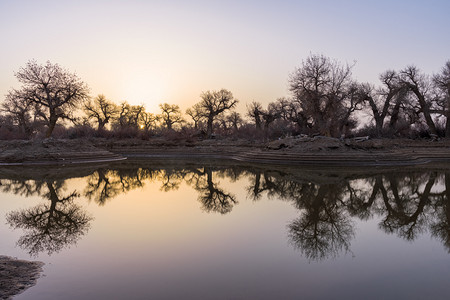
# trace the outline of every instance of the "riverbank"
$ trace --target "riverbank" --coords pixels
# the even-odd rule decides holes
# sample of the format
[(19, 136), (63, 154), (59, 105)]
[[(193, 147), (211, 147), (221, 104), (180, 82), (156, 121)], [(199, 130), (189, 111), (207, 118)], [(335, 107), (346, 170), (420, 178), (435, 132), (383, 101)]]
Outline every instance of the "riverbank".
[(12, 297), (21, 293), (30, 287), (35, 285), (42, 271), (43, 263), (39, 262), (20, 260), (10, 257), (0, 255), (0, 300), (12, 299)]
[(70, 140), (46, 139), (44, 140), (24, 140), (0, 141), (0, 166), (31, 165), (55, 165), (90, 164), (92, 163), (118, 161), (126, 159), (122, 156), (95, 146), (91, 141), (83, 139)]
[(450, 140), (438, 140), (378, 139), (359, 138), (355, 139), (338, 139), (319, 136), (315, 137), (289, 138), (262, 143), (251, 142), (244, 140), (205, 140), (196, 142), (188, 141), (182, 141), (178, 143), (169, 142), (164, 140), (136, 141), (106, 141), (96, 144), (97, 147), (104, 147), (109, 151), (131, 158), (171, 158), (200, 159), (225, 159), (248, 163), (284, 165), (329, 166), (398, 166), (421, 165), (439, 163), (450, 163)]
[(313, 138), (307, 137), (282, 139), (268, 142), (258, 142), (243, 140), (222, 139), (218, 140), (180, 140), (174, 141), (157, 138), (146, 140), (129, 139), (123, 140), (91, 139), (67, 140), (59, 140), (51, 139), (36, 141), (0, 141), (0, 165), (64, 165), (85, 164), (118, 161), (128, 158), (172, 158), (220, 160), (230, 160), (249, 163), (264, 164), (323, 166), (404, 166), (450, 163), (450, 140), (370, 139), (366, 138), (350, 139), (337, 139), (318, 136)]

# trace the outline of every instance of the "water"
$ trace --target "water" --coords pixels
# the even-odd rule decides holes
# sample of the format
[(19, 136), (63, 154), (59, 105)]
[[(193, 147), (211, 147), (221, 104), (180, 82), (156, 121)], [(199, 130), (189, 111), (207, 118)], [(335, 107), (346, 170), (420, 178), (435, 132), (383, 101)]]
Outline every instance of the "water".
[(315, 299), (445, 299), (450, 291), (450, 170), (342, 169), (338, 170), (242, 166), (142, 160), (109, 165), (76, 168), (37, 169), (3, 168), (0, 172), (0, 237), (0, 254), (45, 262), (44, 275), (38, 283), (14, 299)]

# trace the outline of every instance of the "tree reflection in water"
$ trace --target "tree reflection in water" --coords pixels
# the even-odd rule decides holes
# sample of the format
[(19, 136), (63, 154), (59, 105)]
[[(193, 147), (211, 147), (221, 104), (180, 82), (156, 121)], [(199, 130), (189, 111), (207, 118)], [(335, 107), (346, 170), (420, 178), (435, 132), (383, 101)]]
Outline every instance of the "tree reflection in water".
[(145, 180), (152, 178), (153, 173), (149, 170), (137, 168), (114, 170), (116, 169), (110, 169), (100, 168), (87, 177), (87, 184), (84, 190), (84, 196), (88, 199), (93, 201), (101, 206), (110, 200), (122, 193), (124, 193), (137, 188), (143, 188)]
[(432, 235), (440, 240), (446, 247), (448, 252), (450, 253), (450, 173), (446, 172), (444, 176), (444, 184), (445, 188), (443, 192), (436, 195), (436, 201), (433, 206), (433, 212), (435, 217), (434, 221), (430, 222), (430, 227)]
[[(370, 175), (322, 171), (306, 172), (300, 169), (291, 170), (287, 169), (275, 170), (257, 168), (186, 165), (167, 167), (149, 167), (144, 164), (139, 167), (122, 165), (116, 168), (99, 168), (86, 177), (86, 186), (81, 195), (102, 206), (120, 194), (139, 188), (150, 182), (159, 182), (161, 191), (167, 192), (178, 189), (183, 182), (198, 192), (198, 199), (204, 211), (228, 214), (238, 202), (237, 197), (220, 186), (219, 179), (224, 178), (231, 181), (237, 181), (243, 177), (248, 179), (250, 184), (247, 188), (248, 197), (254, 201), (262, 199), (264, 195), (270, 199), (278, 199), (289, 202), (299, 211), (298, 217), (291, 221), (287, 227), (290, 243), (311, 261), (318, 261), (351, 251), (351, 242), (355, 235), (354, 219), (366, 220), (376, 217), (380, 219), (379, 228), (389, 234), (394, 234), (406, 240), (414, 240), (422, 233), (429, 231), (434, 238), (440, 239), (450, 253), (450, 172), (442, 173), (434, 171), (406, 173), (379, 173)], [(10, 192), (24, 196), (38, 195), (50, 201), (29, 209), (12, 212), (7, 215), (7, 221), (12, 227), (25, 229), (26, 233), (19, 241), (19, 245), (34, 255), (42, 251), (50, 253), (59, 251), (67, 245), (74, 243), (88, 230), (91, 219), (73, 200), (80, 196), (76, 191), (63, 196), (62, 192), (64, 185), (64, 181), (35, 180), (11, 180), (2, 182), (1, 189), (5, 192)]]
[(87, 178), (87, 185), (84, 191), (84, 196), (100, 205), (104, 205), (106, 202), (122, 193), (138, 188), (142, 188), (146, 181), (156, 181), (161, 183), (160, 190), (166, 192), (177, 190), (183, 181), (192, 186), (199, 194), (198, 198), (201, 203), (204, 210), (208, 212), (218, 212), (222, 214), (229, 213), (237, 202), (235, 196), (220, 188), (218, 183), (213, 181), (214, 173), (219, 177), (230, 177), (237, 180), (241, 172), (234, 172), (227, 169), (220, 169), (215, 172), (213, 167), (205, 167), (201, 169), (197, 168), (172, 168), (162, 169), (140, 168), (99, 169), (92, 174)]
[(354, 227), (344, 206), (339, 198), (340, 194), (338, 190), (339, 187), (334, 185), (324, 185), (318, 186), (314, 184), (307, 184), (306, 192), (300, 197), (295, 199), (296, 201), (295, 205), (302, 211), (301, 216), (288, 225), (290, 239), (295, 246), (300, 249), (303, 254), (310, 259), (315, 260), (320, 260), (330, 256), (336, 256), (341, 250), (350, 251), (350, 241), (354, 235)]
[(19, 238), (17, 244), (23, 249), (27, 250), (31, 256), (36, 256), (41, 252), (47, 252), (49, 255), (77, 242), (78, 239), (88, 231), (90, 222), (93, 218), (85, 212), (81, 206), (75, 204), (73, 200), (80, 196), (75, 190), (65, 196), (61, 195), (61, 192), (64, 188), (64, 181), (26, 182), (17, 182), (11, 181), (7, 188), (12, 188), (17, 194), (26, 195), (38, 195), (45, 199), (49, 200), (49, 202), (42, 203), (34, 207), (11, 212), (7, 214), (6, 219), (8, 224), (15, 229), (20, 228), (25, 230), (25, 234)]
[(267, 193), (268, 198), (277, 198), (292, 202), (296, 208), (301, 211), (300, 216), (288, 225), (288, 233), (291, 244), (310, 260), (321, 260), (331, 256), (336, 256), (342, 251), (350, 251), (350, 241), (354, 236), (354, 226), (345, 208), (343, 196), (346, 186), (345, 181), (331, 182), (327, 180), (323, 184), (313, 182), (287, 174), (272, 172), (255, 172), (254, 177), (251, 181), (252, 185), (246, 188), (252, 199), (256, 200), (260, 199), (262, 194)]
[[(193, 172), (193, 176), (189, 179), (188, 183), (192, 184), (194, 188), (199, 193), (198, 200), (202, 203), (203, 209), (207, 212), (217, 212), (221, 214), (225, 214), (231, 212), (234, 206), (237, 202), (235, 196), (225, 191), (224, 189), (220, 188), (218, 184), (213, 181), (213, 171), (212, 167), (204, 167), (202, 171), (196, 170), (196, 172)], [(217, 172), (219, 176), (225, 176), (224, 171), (220, 172)], [(234, 175), (234, 173), (230, 173)]]
[[(310, 260), (317, 261), (336, 256), (340, 253), (350, 251), (350, 243), (356, 233), (350, 217), (357, 217), (362, 220), (366, 220), (376, 216), (381, 217), (380, 228), (387, 233), (396, 235), (407, 240), (415, 240), (419, 234), (429, 230), (431, 234), (442, 241), (449, 252), (450, 250), (450, 173), (438, 176), (437, 172), (402, 174), (389, 173), (366, 176), (354, 176), (350, 177), (321, 174), (311, 177), (261, 171), (255, 171), (251, 180), (251, 185), (247, 188), (250, 198), (256, 200), (260, 199), (262, 194), (266, 193), (269, 198), (273, 197), (292, 202), (300, 211), (300, 216), (288, 225), (288, 233), (291, 243), (298, 249)], [(443, 186), (443, 192), (438, 189)], [(445, 181), (444, 185), (438, 182)]]

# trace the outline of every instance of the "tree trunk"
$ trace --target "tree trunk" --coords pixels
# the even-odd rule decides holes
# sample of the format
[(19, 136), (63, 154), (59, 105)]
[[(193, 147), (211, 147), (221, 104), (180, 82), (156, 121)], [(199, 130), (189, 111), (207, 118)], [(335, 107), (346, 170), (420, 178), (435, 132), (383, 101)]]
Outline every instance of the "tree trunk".
[(27, 121), (24, 116), (19, 116), (19, 121), (18, 119), (19, 125), (19, 126), (22, 130), (26, 137), (29, 137), (31, 135), (32, 131), (32, 130), (31, 126), (29, 126)]
[(107, 121), (105, 120), (99, 120), (98, 127), (98, 131), (99, 131), (103, 130)]
[(207, 121), (207, 136), (210, 137), (211, 137), (211, 136), (213, 132), (213, 118), (211, 117), (209, 117)]
[(264, 140), (267, 140), (268, 138), (269, 128), (269, 124), (271, 123), (265, 122), (264, 125)]
[(446, 119), (445, 136), (446, 138), (450, 138), (450, 111), (447, 111), (446, 114)]
[(255, 126), (258, 131), (262, 130), (261, 129), (261, 122), (259, 114), (257, 116), (255, 113)]
[(382, 132), (384, 120), (385, 119), (381, 116), (377, 116), (376, 118), (375, 116), (376, 127), (376, 131), (377, 137), (381, 137), (382, 136)]
[(446, 117), (445, 138), (450, 138), (450, 86), (447, 93), (447, 99), (445, 115)]
[(401, 101), (398, 100), (395, 105), (392, 111), (389, 124), (389, 127), (392, 131), (396, 125), (399, 118), (400, 109), (401, 105)]
[(46, 138), (52, 137), (51, 136), (53, 131), (56, 125), (57, 119), (57, 117), (51, 116), (50, 117), (50, 118), (47, 131), (46, 134)]
[(425, 99), (424, 95), (415, 87), (412, 87), (412, 90), (417, 97), (418, 99), (419, 104), (422, 110), (423, 115), (431, 133), (437, 135), (437, 130), (434, 122), (431, 116), (429, 106)]

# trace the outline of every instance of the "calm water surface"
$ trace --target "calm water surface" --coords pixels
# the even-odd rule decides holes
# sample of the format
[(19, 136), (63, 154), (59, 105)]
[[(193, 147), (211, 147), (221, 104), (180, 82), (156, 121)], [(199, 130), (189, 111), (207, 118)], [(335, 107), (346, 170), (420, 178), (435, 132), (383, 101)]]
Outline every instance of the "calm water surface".
[(211, 164), (165, 163), (154, 161), (142, 161), (76, 169), (1, 169), (0, 174), (0, 254), (30, 260), (39, 260), (45, 263), (44, 274), (35, 285), (14, 299), (366, 299), (448, 299), (450, 291), (450, 170), (332, 170), (284, 169)]

